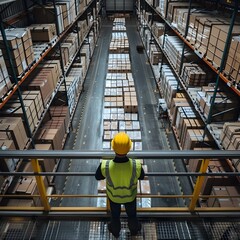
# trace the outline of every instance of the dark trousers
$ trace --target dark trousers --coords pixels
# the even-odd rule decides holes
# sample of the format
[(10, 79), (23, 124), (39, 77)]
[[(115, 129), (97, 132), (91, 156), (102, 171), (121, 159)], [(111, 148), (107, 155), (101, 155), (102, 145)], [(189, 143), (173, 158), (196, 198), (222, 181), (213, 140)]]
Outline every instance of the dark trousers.
[[(130, 231), (133, 235), (137, 234), (137, 233), (139, 229), (139, 223), (137, 218), (136, 209), (136, 198), (134, 201), (123, 204), (125, 207), (128, 218), (128, 226)], [(114, 234), (118, 235), (121, 229), (120, 215), (121, 213), (121, 204), (113, 202), (109, 199), (110, 203), (111, 215), (111, 221), (110, 223), (112, 231)]]

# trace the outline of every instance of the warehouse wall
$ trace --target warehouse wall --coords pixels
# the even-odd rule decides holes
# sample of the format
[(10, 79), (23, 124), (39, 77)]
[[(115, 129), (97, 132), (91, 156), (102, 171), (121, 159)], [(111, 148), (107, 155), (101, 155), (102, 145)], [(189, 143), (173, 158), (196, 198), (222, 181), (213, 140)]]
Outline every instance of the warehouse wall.
[(106, 10), (109, 11), (133, 11), (133, 9), (134, 1), (132, 0), (106, 0)]

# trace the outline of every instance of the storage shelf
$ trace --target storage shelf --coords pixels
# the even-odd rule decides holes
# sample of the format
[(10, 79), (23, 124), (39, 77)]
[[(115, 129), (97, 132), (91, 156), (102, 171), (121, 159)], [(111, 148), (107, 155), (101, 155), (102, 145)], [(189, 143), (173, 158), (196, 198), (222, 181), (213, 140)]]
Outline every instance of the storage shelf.
[(184, 37), (175, 27), (159, 13), (148, 1), (145, 2), (148, 3), (148, 4), (162, 20), (165, 21), (165, 22), (175, 33), (191, 50), (195, 52), (197, 56), (203, 60), (215, 73), (219, 74), (221, 80), (226, 83), (228, 87), (232, 89), (239, 97), (240, 95), (240, 90), (238, 89), (234, 86), (232, 86), (232, 82), (225, 77), (223, 73), (219, 73), (219, 70), (214, 67), (211, 63), (206, 57), (202, 57), (201, 54), (197, 53), (193, 45), (186, 39)]
[(62, 39), (66, 34), (74, 25), (85, 12), (88, 8), (93, 2), (95, 0), (92, 0), (85, 8), (82, 12), (78, 14), (74, 21), (59, 35), (54, 43), (49, 46), (49, 47), (42, 55), (31, 67), (29, 70), (27, 70), (23, 77), (19, 80), (17, 84), (16, 83), (10, 91), (11, 92), (6, 93), (7, 96), (3, 99), (2, 100), (0, 104), (0, 109), (4, 106), (17, 90), (20, 85), (26, 80), (33, 71), (42, 61), (48, 54), (56, 45), (58, 42), (62, 40)]
[[(196, 103), (195, 98), (194, 100), (184, 82), (173, 65), (166, 52), (162, 47), (162, 46), (159, 42), (156, 36), (152, 33), (152, 37), (153, 36), (155, 41), (161, 50), (168, 62), (171, 67), (171, 68), (177, 77), (181, 86), (185, 91), (187, 94), (187, 95), (191, 101), (191, 102), (194, 107), (194, 109), (198, 114), (203, 122), (206, 124), (207, 118), (206, 120), (206, 118), (202, 113), (199, 108), (199, 107)], [(212, 136), (216, 144), (219, 148), (219, 149), (223, 149), (223, 148), (220, 143), (216, 138), (211, 130), (211, 128), (207, 125), (206, 125), (207, 129)], [(147, 24), (145, 20), (142, 21), (144, 21), (142, 26), (146, 26), (151, 30), (150, 26)], [(174, 134), (177, 140), (178, 137), (176, 133), (176, 128), (175, 130), (172, 126)], [(161, 94), (161, 90), (159, 86), (158, 87)], [(168, 116), (170, 117), (169, 113)]]

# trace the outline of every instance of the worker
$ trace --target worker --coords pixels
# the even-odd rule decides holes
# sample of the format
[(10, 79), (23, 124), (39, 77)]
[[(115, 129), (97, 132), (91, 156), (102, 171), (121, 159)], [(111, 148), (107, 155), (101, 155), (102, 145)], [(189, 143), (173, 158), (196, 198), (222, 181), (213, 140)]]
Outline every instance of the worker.
[(130, 150), (132, 146), (132, 142), (128, 135), (123, 132), (118, 132), (112, 140), (111, 145), (115, 153), (115, 156), (113, 160), (103, 160), (100, 164), (95, 174), (95, 178), (98, 180), (102, 180), (106, 178), (106, 186), (107, 196), (109, 200), (110, 204), (111, 216), (111, 220), (108, 225), (108, 229), (117, 239), (120, 233), (121, 227), (120, 217), (121, 211), (121, 205), (123, 204), (125, 208), (128, 218), (128, 227), (132, 236), (136, 236), (141, 229), (141, 225), (137, 218), (136, 207), (137, 181), (144, 179), (145, 174), (141, 164), (140, 160), (131, 159), (127, 157), (127, 154)]

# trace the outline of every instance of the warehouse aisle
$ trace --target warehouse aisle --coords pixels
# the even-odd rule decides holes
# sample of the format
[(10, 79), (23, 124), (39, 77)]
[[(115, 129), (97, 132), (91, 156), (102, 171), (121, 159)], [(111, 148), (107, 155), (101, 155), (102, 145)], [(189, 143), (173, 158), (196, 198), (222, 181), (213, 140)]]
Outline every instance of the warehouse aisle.
[[(97, 46), (94, 53), (84, 86), (84, 91), (80, 98), (73, 121), (73, 127), (66, 144), (65, 149), (98, 150), (102, 150), (102, 119), (103, 101), (105, 82), (105, 78), (107, 70), (108, 50), (111, 37), (112, 26), (112, 22), (108, 21), (103, 24)], [(154, 91), (156, 86), (153, 74), (147, 58), (146, 54), (140, 54), (136, 51), (136, 47), (141, 41), (137, 31), (135, 19), (126, 21), (127, 33), (129, 39), (132, 68), (133, 77), (134, 77), (138, 100), (139, 117), (142, 135), (143, 150), (157, 150), (162, 149), (169, 150), (170, 146), (167, 135), (166, 129), (161, 127), (156, 110), (157, 108), (158, 93)], [(61, 177), (56, 177), (56, 192), (68, 194), (97, 194), (97, 181), (92, 177), (81, 177), (74, 176), (65, 178)], [(176, 177), (149, 177), (152, 194), (181, 194), (180, 190), (180, 183)], [(87, 160), (83, 161), (73, 160), (69, 161), (63, 160), (60, 165), (59, 171), (88, 172), (95, 172), (98, 165), (98, 161)], [(171, 160), (164, 160), (160, 161), (154, 160), (147, 160), (148, 172), (170, 172), (175, 171), (175, 163)], [(66, 198), (52, 203), (53, 205), (68, 206), (96, 206), (96, 199), (70, 199)], [(152, 206), (181, 206), (184, 204), (182, 200), (168, 199), (152, 200)]]
[[(136, 25), (135, 19), (127, 20), (127, 33), (129, 38), (131, 59), (133, 76), (135, 80), (136, 89), (138, 97), (140, 124), (142, 128), (142, 132), (143, 150), (170, 150), (172, 143), (169, 142), (168, 137), (170, 130), (168, 127), (162, 128), (162, 125), (158, 119), (157, 106), (157, 102), (160, 94), (156, 90), (156, 84), (151, 67), (148, 61), (146, 54), (137, 53), (136, 46), (141, 43), (141, 41)], [(173, 177), (150, 177), (151, 191), (154, 194), (181, 194), (179, 190), (179, 183), (177, 178)], [(149, 172), (171, 172), (175, 171), (175, 164), (173, 160), (163, 160), (159, 161), (155, 160), (145, 160), (147, 163)], [(174, 199), (152, 199), (152, 206), (174, 206), (182, 206), (183, 203), (181, 199), (178, 200)]]
[[(110, 23), (102, 26), (98, 42), (94, 52), (84, 84), (84, 92), (81, 94), (72, 123), (72, 128), (66, 143), (65, 149), (96, 150), (102, 150), (102, 121), (103, 99), (106, 73), (108, 56), (108, 48), (111, 36), (111, 30), (112, 24)], [(56, 189), (57, 193), (65, 192), (65, 194), (96, 194), (97, 182), (94, 177), (78, 177), (74, 176), (69, 178), (59, 177), (56, 178)], [(59, 168), (59, 171), (65, 171), (67, 170), (77, 172), (95, 172), (98, 165), (98, 161), (89, 161), (91, 160), (81, 161), (75, 160), (69, 161), (63, 160)], [(62, 206), (92, 206), (96, 205), (96, 199), (92, 199), (91, 203), (87, 199), (76, 199), (65, 199), (56, 202)]]

